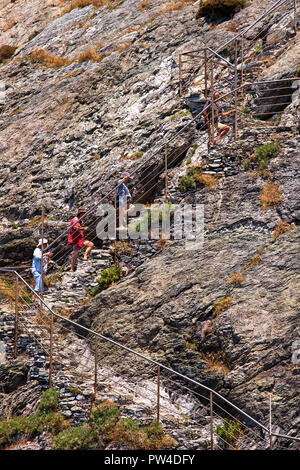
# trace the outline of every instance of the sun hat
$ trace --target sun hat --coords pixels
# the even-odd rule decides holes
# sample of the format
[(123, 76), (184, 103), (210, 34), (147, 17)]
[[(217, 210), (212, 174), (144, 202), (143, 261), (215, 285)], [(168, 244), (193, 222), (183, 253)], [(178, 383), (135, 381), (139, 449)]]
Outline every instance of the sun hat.
[(86, 213), (87, 211), (87, 209), (85, 208), (80, 208), (77, 210), (77, 214)]
[(39, 239), (37, 247), (41, 246), (43, 244), (48, 244), (48, 240), (44, 238), (45, 239)]

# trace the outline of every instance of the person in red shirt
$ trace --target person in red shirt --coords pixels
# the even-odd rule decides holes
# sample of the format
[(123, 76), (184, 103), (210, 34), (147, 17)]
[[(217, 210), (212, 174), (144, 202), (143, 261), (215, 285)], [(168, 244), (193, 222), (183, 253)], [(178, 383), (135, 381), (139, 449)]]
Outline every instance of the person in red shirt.
[(84, 235), (84, 231), (88, 230), (88, 227), (82, 225), (82, 221), (79, 219), (86, 213), (86, 209), (83, 208), (79, 209), (76, 217), (71, 220), (68, 240), (68, 244), (73, 245), (73, 256), (71, 262), (71, 271), (74, 272), (75, 270), (75, 265), (80, 254), (80, 250), (84, 247), (86, 247), (86, 250), (84, 254), (84, 258), (85, 262), (88, 258), (89, 254), (94, 247), (94, 243), (85, 239)]

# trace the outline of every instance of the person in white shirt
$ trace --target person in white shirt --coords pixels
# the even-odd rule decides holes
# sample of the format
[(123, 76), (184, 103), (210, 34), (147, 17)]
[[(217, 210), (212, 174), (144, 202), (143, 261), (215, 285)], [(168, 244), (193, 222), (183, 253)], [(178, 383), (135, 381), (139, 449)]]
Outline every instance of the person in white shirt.
[(40, 239), (37, 246), (34, 251), (33, 255), (32, 270), (31, 270), (35, 280), (35, 290), (40, 294), (43, 290), (44, 279), (42, 279), (42, 258), (43, 260), (43, 274), (47, 273), (49, 259), (52, 255), (52, 252), (43, 252), (46, 248), (48, 244), (47, 239)]

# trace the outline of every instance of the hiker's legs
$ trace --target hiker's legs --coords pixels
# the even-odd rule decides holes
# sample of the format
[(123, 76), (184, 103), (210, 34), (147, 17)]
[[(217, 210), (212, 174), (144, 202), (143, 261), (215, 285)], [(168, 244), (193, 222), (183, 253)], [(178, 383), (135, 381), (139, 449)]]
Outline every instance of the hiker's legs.
[(220, 132), (218, 137), (217, 138), (216, 143), (219, 143), (224, 136), (229, 132), (230, 128), (230, 127), (221, 123), (218, 123), (217, 130)]
[(128, 204), (127, 211), (126, 209), (127, 214), (128, 214), (136, 207), (132, 204)]
[(90, 253), (94, 246), (94, 243), (86, 240), (84, 243), (84, 245), (86, 248), (85, 255), (84, 253), (84, 258), (85, 262), (87, 260)]
[[(41, 296), (42, 292), (42, 274), (37, 271), (33, 271), (32, 273), (34, 277), (35, 281), (35, 289), (34, 289), (39, 296)], [(39, 302), (41, 309), (42, 307), (42, 303), (35, 295), (34, 297), (34, 302), (38, 304)]]
[(74, 272), (75, 270), (75, 266), (80, 253), (80, 248), (78, 247), (73, 247), (73, 254), (71, 262), (71, 271)]
[(127, 216), (126, 218), (127, 210), (127, 197), (125, 196), (120, 196), (119, 199), (119, 228), (124, 229), (126, 229), (127, 223)]
[(34, 290), (38, 293), (42, 292), (41, 291), (42, 283), (42, 278), (41, 273), (40, 273), (37, 271), (33, 271), (32, 273), (34, 277), (35, 283), (35, 288)]

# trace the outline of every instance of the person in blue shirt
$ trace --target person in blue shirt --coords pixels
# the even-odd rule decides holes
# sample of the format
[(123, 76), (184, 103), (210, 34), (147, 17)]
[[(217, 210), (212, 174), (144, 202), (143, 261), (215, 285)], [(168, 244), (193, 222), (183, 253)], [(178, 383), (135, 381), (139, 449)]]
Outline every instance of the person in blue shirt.
[[(129, 204), (129, 200), (132, 196), (127, 186), (132, 176), (128, 173), (125, 173), (122, 179), (118, 181), (118, 184), (116, 192), (117, 205), (119, 208), (119, 227), (122, 231), (122, 229), (126, 229), (125, 224), (126, 226), (126, 220), (125, 218), (127, 213), (131, 211), (134, 207), (134, 204)], [(133, 187), (133, 193), (137, 190)]]
[(42, 258), (43, 260), (43, 273), (44, 275), (47, 271), (49, 258), (53, 255), (51, 252), (42, 253), (42, 250), (46, 249), (48, 242), (46, 239), (40, 239), (37, 246), (34, 251), (33, 255), (32, 268), (32, 273), (35, 280), (35, 291), (42, 294), (43, 289), (44, 279), (42, 279)]

